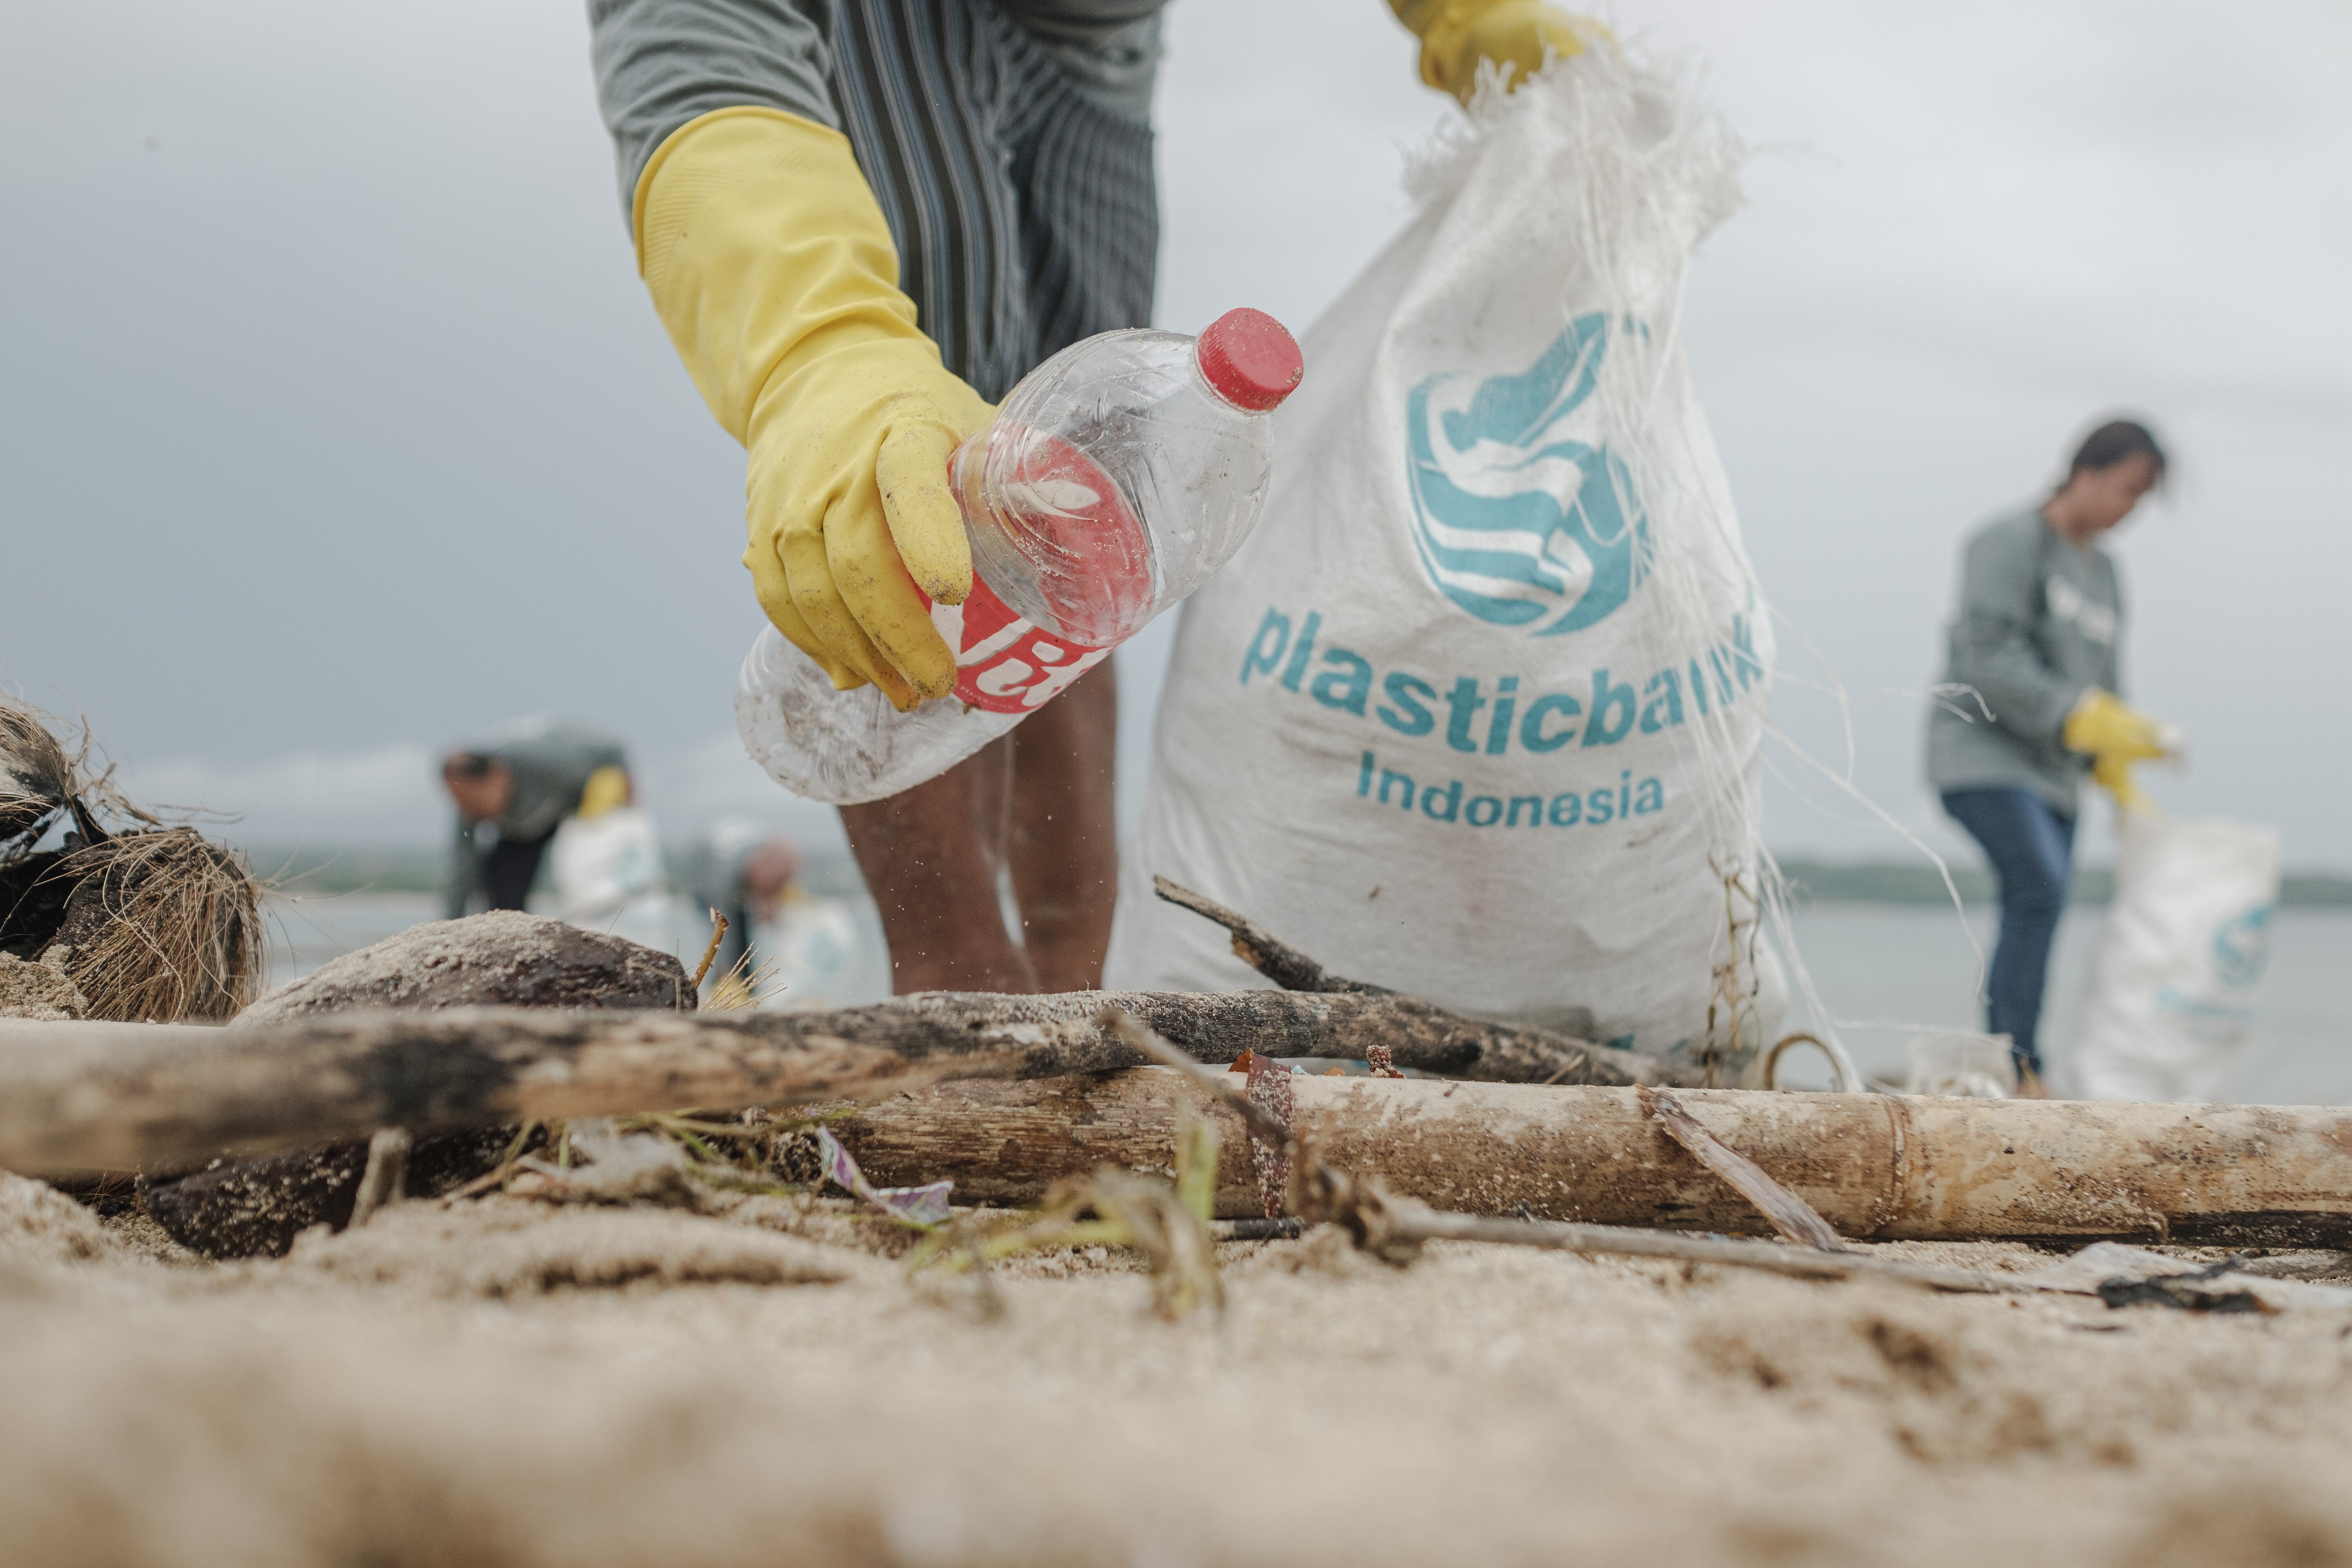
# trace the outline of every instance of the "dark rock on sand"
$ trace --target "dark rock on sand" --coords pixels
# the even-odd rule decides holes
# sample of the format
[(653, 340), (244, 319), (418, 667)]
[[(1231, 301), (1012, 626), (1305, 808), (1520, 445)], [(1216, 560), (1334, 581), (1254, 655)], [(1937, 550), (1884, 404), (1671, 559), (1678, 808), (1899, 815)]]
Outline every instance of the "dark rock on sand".
[[(553, 920), (511, 910), (424, 925), (342, 957), (269, 994), (238, 1015), (231, 1028), (259, 1027), (322, 1014), (365, 1008), (440, 1009), (473, 1005), (691, 1010), (697, 1002), (687, 971), (675, 956)], [(322, 1222), (340, 1229), (350, 1220), (367, 1156), (364, 1142), (324, 1146), (142, 1182), (148, 1212), (175, 1241), (210, 1257), (282, 1256), (300, 1231)], [(495, 1168), (519, 1130), (509, 1126), (448, 1133), (420, 1140), (408, 1158), (405, 1189), (410, 1197), (438, 1196)]]
[(362, 1008), (435, 1009), (470, 1005), (694, 1009), (697, 997), (679, 959), (627, 941), (520, 911), (497, 911), (422, 925), (341, 958), (265, 995), (236, 1016), (233, 1028), (278, 1023), (310, 1015)]
[[(350, 1222), (367, 1157), (367, 1144), (354, 1142), (310, 1148), (252, 1162), (217, 1164), (205, 1170), (142, 1184), (146, 1212), (176, 1241), (211, 1258), (283, 1256), (302, 1231), (321, 1222), (340, 1230)], [(515, 1140), (516, 1128), (466, 1129), (419, 1140), (408, 1156), (404, 1189), (408, 1197), (437, 1197), (495, 1168)]]

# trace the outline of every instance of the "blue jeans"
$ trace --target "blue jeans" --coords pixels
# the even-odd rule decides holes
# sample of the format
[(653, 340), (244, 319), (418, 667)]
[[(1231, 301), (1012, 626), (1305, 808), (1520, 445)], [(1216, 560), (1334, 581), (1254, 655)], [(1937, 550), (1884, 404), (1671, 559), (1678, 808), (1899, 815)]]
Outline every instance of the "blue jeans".
[(1997, 875), (2001, 919), (1987, 984), (1989, 1032), (2009, 1034), (2020, 1071), (2042, 1072), (2036, 1037), (2049, 958), (2068, 894), (2074, 819), (2060, 815), (2038, 795), (2023, 788), (2003, 787), (1946, 792), (1942, 805), (1982, 847)]

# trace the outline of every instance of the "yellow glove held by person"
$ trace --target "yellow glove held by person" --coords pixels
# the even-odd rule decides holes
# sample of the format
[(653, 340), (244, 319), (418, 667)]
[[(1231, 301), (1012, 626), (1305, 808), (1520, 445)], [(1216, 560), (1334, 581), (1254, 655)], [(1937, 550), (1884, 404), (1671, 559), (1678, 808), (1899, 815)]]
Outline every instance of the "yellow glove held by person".
[(2131, 776), (2131, 761), (2119, 756), (2100, 758), (2091, 770), (2094, 782), (2108, 789), (2120, 810), (2129, 813), (2155, 812), (2154, 803), (2137, 789)]
[(1513, 82), (1527, 80), (1543, 67), (1547, 49), (1562, 59), (1581, 53), (1590, 38), (1612, 37), (1599, 22), (1578, 17), (1539, 0), (1389, 0), (1393, 13), (1422, 42), (1420, 70), (1422, 80), (1467, 104), (1475, 94), (1478, 63), (1482, 58), (1516, 68)]
[(2126, 704), (2111, 693), (2095, 687), (2088, 689), (2066, 716), (2062, 741), (2067, 749), (2104, 760), (2112, 757), (2126, 762), (2164, 756), (2169, 750), (2163, 738), (2163, 725), (2151, 716)]
[(2166, 756), (2172, 749), (2166, 738), (2164, 726), (2152, 717), (2126, 704), (2111, 693), (2095, 687), (2088, 689), (2067, 715), (2061, 737), (2067, 749), (2094, 757), (2093, 780), (2112, 792), (2121, 808), (2136, 811), (2152, 809), (2152, 805), (2132, 782), (2129, 769), (2135, 761)]
[(642, 273), (667, 331), (714, 415), (747, 448), (747, 565), (768, 618), (845, 690), (871, 680), (902, 710), (952, 689), (956, 655), (934, 627), (923, 597), (961, 604), (972, 584), (969, 547), (946, 471), (954, 447), (991, 419), (991, 405), (943, 366), (937, 346), (918, 329), (915, 305), (898, 289), (898, 257), (885, 221), (843, 135), (781, 110), (749, 107), (720, 110), (693, 121), (666, 140), (640, 175), (634, 213)]

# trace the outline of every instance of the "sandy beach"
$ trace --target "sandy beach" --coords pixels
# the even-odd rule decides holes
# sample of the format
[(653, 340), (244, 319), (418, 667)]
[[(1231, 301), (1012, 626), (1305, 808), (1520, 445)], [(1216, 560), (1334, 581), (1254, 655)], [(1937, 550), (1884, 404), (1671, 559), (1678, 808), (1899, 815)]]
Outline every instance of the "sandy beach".
[[(38, 1184), (0, 1182), (0, 1563), (492, 1564), (709, 1563), (1119, 1564), (1538, 1563), (2315, 1564), (2351, 1561), (2352, 1345), (2336, 1317), (2109, 1310), (2095, 1299), (1967, 1297), (1452, 1244), (1400, 1270), (1353, 1254), (1337, 1233), (1219, 1248), (1229, 1307), (1171, 1324), (1150, 1315), (1146, 1280), (1123, 1253), (1039, 1255), (996, 1269), (993, 1308), (971, 1276), (905, 1274), (892, 1234), (829, 1200), (747, 1197), (721, 1214), (549, 1206), (513, 1197), (398, 1205), (361, 1230), (305, 1237), (286, 1260), (205, 1264), (134, 1215), (105, 1222)], [(1873, 1250), (1996, 1270), (2048, 1262), (2022, 1246), (1908, 1244)]]

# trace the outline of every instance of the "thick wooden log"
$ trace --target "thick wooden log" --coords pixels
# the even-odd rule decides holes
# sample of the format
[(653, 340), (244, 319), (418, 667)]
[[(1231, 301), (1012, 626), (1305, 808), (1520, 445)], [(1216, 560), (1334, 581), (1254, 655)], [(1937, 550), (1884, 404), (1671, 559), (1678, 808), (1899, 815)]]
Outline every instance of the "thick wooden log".
[(412, 1132), (693, 1106), (730, 1107), (877, 1094), (963, 1072), (1012, 1074), (1021, 1068), (1022, 1049), (990, 1044), (914, 1061), (900, 1051), (817, 1032), (770, 1035), (752, 1027), (687, 1013), (469, 1009), (341, 1014), (248, 1031), (199, 1026), (0, 1022), (0, 1167), (32, 1174), (95, 1169), (159, 1171), (369, 1136), (378, 1127), (404, 1126)]
[(1231, 1061), (1248, 1047), (1278, 1056), (1359, 1058), (1374, 1044), (1389, 1045), (1400, 1063), (1431, 1071), (1624, 1081), (1612, 1054), (1556, 1037), (1462, 1019), (1401, 997), (1244, 992), (1225, 994), (925, 994), (866, 1007), (819, 1013), (695, 1013), (488, 1008), (332, 1013), (247, 1028), (0, 1021), (0, 1167), (32, 1173), (101, 1169), (160, 1169), (369, 1136), (377, 1127), (402, 1126), (417, 1134), (463, 1127), (698, 1107), (711, 1110), (877, 1096), (954, 1078), (1042, 1078), (1130, 1067), (1144, 1059), (1099, 1023), (1108, 1007), (1143, 1018), (1205, 1062)]
[[(2092, 1240), (2310, 1247), (2352, 1246), (2352, 1111), (2325, 1108), (2143, 1104), (1678, 1090), (1691, 1117), (1811, 1206), (1846, 1238)], [(1643, 1112), (1633, 1090), (1307, 1077), (1293, 1079), (1299, 1129), (1322, 1162), (1446, 1211), (1712, 1232), (1762, 1233), (1759, 1215)], [(1246, 1139), (1234, 1114), (1209, 1093), (1162, 1070), (1054, 1083), (960, 1082), (872, 1104), (835, 1129), (875, 1181), (898, 1184), (952, 1177), (961, 1202), (1033, 1203), (1053, 1180), (1106, 1163), (1164, 1170), (1179, 1104), (1218, 1120), (1223, 1133), (1216, 1212), (1234, 1218), (1260, 1213)]]

